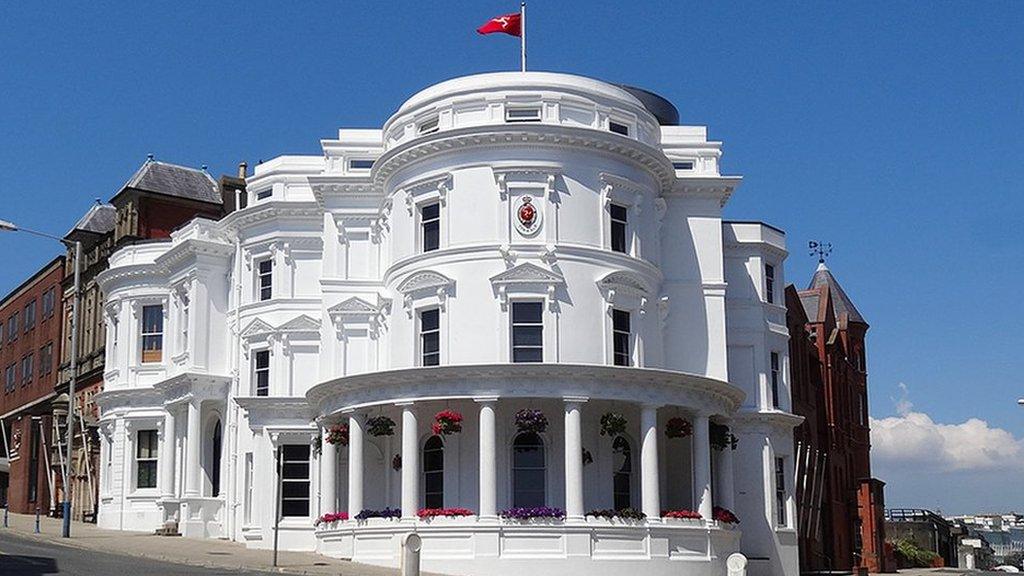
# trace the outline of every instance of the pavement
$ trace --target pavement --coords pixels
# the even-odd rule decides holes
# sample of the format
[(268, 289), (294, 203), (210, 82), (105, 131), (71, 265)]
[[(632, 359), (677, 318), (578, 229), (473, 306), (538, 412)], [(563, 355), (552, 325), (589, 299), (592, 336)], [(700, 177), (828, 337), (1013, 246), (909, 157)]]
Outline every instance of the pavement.
[(62, 574), (80, 576), (107, 576), (119, 574), (143, 574), (156, 576), (197, 575), (210, 576), (248, 574), (258, 575), (285, 574), (348, 576), (396, 576), (400, 573), (395, 570), (334, 559), (308, 552), (280, 552), (276, 569), (272, 563), (272, 550), (248, 550), (244, 545), (224, 540), (158, 536), (152, 534), (101, 529), (91, 524), (73, 522), (69, 540), (61, 537), (61, 519), (41, 518), (39, 534), (35, 534), (35, 516), (11, 513), (9, 517), (9, 528), (3, 528), (0, 521), (0, 576), (34, 576), (48, 574)]

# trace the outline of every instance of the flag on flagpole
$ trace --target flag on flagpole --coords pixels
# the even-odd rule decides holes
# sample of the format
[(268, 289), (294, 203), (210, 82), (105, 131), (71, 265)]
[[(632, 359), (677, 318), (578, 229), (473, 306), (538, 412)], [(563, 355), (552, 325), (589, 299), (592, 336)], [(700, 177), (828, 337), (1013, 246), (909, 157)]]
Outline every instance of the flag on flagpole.
[(518, 37), (522, 37), (521, 18), (521, 13), (512, 13), (495, 17), (491, 19), (482, 26), (477, 29), (478, 33), (483, 35), (495, 33), (502, 33)]

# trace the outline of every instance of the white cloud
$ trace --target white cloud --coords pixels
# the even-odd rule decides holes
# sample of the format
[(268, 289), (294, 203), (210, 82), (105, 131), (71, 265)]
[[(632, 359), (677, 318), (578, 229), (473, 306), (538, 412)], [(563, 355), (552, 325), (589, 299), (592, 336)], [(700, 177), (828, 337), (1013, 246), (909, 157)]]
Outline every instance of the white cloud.
[(899, 416), (871, 420), (872, 459), (885, 467), (926, 471), (1007, 470), (1024, 470), (1024, 439), (1017, 439), (1009, 431), (992, 427), (984, 420), (972, 418), (958, 424), (937, 423), (925, 413), (913, 411), (906, 384), (900, 383), (901, 397), (894, 400)]

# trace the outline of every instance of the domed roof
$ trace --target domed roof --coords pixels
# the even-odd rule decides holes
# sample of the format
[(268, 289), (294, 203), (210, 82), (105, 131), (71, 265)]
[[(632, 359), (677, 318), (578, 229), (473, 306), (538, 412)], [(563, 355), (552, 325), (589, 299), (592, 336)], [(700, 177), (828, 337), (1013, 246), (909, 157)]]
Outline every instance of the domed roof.
[(619, 86), (637, 98), (644, 106), (658, 121), (659, 125), (666, 126), (674, 126), (679, 124), (679, 114), (677, 108), (667, 99), (659, 95), (644, 89), (623, 84), (619, 84)]

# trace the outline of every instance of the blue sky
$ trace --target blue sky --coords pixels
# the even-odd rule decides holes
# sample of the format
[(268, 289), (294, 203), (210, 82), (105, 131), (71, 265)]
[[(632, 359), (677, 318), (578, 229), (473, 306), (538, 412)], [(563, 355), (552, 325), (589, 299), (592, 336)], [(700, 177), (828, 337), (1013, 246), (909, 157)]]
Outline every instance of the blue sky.
[[(536, 1), (529, 5), (530, 68), (575, 73), (647, 87), (674, 101), (685, 123), (708, 125), (711, 137), (725, 142), (724, 172), (746, 177), (726, 210), (731, 219), (761, 219), (787, 230), (791, 255), (786, 267), (788, 280), (803, 288), (816, 265), (804, 247), (811, 238), (835, 244), (830, 267), (871, 324), (868, 354), (872, 416), (893, 419), (875, 460), (876, 475), (889, 480), (888, 504), (962, 510), (1024, 508), (1019, 479), (1024, 470), (1024, 410), (1014, 403), (1024, 392), (1020, 248), (1024, 245), (1024, 98), (1024, 2), (679, 2), (649, 3)], [(0, 218), (62, 234), (95, 198), (109, 199), (147, 156), (233, 174), (236, 165), (290, 153), (319, 153), (318, 139), (335, 135), (338, 127), (377, 127), (414, 91), (449, 77), (518, 66), (516, 39), (473, 32), (491, 16), (517, 9), (515, 1), (413, 3), (363, 2), (176, 2), (59, 4), (7, 3), (0, 11)], [(5, 293), (57, 252), (52, 244), (22, 235), (0, 235), (0, 291)], [(906, 436), (920, 432), (931, 474), (915, 480), (922, 454), (906, 453)], [(956, 430), (971, 417), (1006, 436)], [(976, 450), (993, 458), (963, 461), (962, 452)]]

